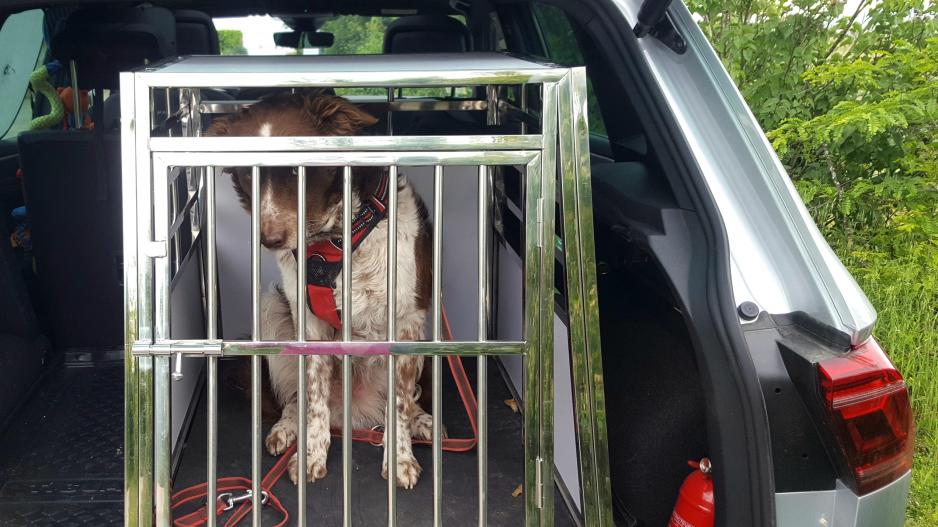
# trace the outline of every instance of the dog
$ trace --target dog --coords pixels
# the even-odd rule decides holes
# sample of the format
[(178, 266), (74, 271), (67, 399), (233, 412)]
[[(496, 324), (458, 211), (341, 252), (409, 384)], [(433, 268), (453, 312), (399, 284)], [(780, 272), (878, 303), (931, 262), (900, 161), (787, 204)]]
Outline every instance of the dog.
[[(297, 299), (296, 258), (306, 256), (306, 248), (338, 239), (342, 232), (342, 169), (338, 167), (307, 167), (306, 238), (297, 243), (297, 170), (281, 166), (260, 169), (260, 244), (274, 253), (283, 283), (261, 297), (262, 340), (294, 341), (297, 318), (301, 312), (306, 318), (306, 339), (310, 341), (334, 340), (342, 334), (334, 323), (340, 318), (334, 308), (324, 316), (304, 298)], [(355, 219), (374, 206), (380, 189), (397, 189), (397, 270), (396, 307), (397, 341), (423, 340), (431, 298), (431, 229), (425, 204), (405, 176), (390, 183), (385, 167), (357, 167), (353, 169), (352, 210)], [(345, 99), (321, 92), (275, 93), (240, 111), (212, 122), (206, 136), (350, 136), (378, 121)], [(351, 331), (354, 340), (387, 340), (387, 256), (388, 224), (386, 217), (368, 223), (369, 231), (352, 250)], [(310, 355), (307, 360), (307, 480), (318, 481), (327, 475), (327, 456), (331, 441), (330, 428), (342, 426), (341, 368), (338, 356)], [(412, 451), (412, 438), (430, 439), (433, 419), (416, 403), (419, 395), (417, 382), (423, 371), (423, 357), (404, 355), (396, 357), (397, 447), (396, 485), (413, 489), (422, 470)], [(386, 356), (353, 357), (352, 424), (354, 428), (383, 427), (388, 396)], [(269, 454), (281, 455), (297, 438), (297, 360), (295, 356), (267, 356), (271, 386), (283, 412), (264, 440)], [(242, 206), (250, 213), (251, 193), (251, 169), (227, 168)], [(340, 272), (330, 293), (335, 306), (341, 305), (342, 277)], [(297, 483), (297, 455), (289, 461), (289, 477)], [(388, 457), (385, 449), (381, 476), (388, 478)]]

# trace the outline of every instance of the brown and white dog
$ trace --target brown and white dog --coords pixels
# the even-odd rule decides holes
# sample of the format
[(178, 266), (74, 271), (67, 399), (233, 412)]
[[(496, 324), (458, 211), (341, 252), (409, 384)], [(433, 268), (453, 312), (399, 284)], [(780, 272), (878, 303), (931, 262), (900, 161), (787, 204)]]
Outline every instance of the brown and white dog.
[[(295, 340), (295, 321), (299, 312), (307, 317), (307, 340), (335, 340), (339, 333), (336, 328), (312, 313), (305, 298), (296, 299), (296, 254), (304, 255), (306, 245), (342, 236), (342, 180), (340, 167), (311, 167), (307, 169), (306, 238), (297, 246), (297, 185), (295, 168), (262, 168), (260, 185), (261, 243), (275, 254), (283, 285), (262, 296), (262, 340)], [(206, 134), (212, 136), (348, 136), (377, 121), (343, 98), (314, 92), (273, 95), (240, 112), (215, 121)], [(397, 181), (397, 340), (423, 340), (430, 298), (431, 268), (431, 231), (425, 206), (407, 179), (402, 176)], [(386, 217), (377, 223), (352, 254), (352, 335), (355, 340), (386, 340), (387, 320), (386, 282), (388, 223)], [(331, 427), (342, 426), (341, 368), (338, 357), (311, 354), (307, 361), (307, 474), (310, 482), (326, 477)], [(411, 437), (430, 438), (433, 419), (417, 403), (417, 381), (423, 369), (423, 357), (400, 355), (397, 359), (397, 485), (412, 489), (422, 469), (412, 453)], [(383, 427), (388, 394), (386, 357), (357, 357), (353, 359), (352, 425), (356, 428)], [(297, 431), (297, 359), (291, 356), (267, 356), (272, 387), (283, 413), (266, 438), (267, 451), (278, 456), (295, 443)], [(379, 167), (354, 168), (352, 210), (356, 213), (387, 175), (387, 169)], [(250, 212), (251, 172), (246, 168), (231, 168), (232, 180), (243, 207)], [(333, 293), (337, 305), (341, 305), (342, 277), (338, 275)], [(288, 467), (292, 481), (297, 482), (297, 458), (295, 454)], [(387, 451), (381, 473), (387, 479)]]

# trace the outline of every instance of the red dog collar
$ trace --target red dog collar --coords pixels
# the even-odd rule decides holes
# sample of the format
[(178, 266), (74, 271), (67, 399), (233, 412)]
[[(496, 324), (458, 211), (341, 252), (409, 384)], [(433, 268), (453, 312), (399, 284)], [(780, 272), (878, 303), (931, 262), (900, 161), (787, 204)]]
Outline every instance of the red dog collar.
[[(317, 317), (327, 322), (337, 330), (341, 330), (341, 320), (334, 296), (336, 285), (336, 279), (342, 269), (343, 241), (340, 237), (316, 242), (307, 246), (306, 250), (307, 266), (307, 290), (309, 307)], [(386, 172), (371, 196), (362, 205), (352, 222), (352, 248), (353, 252), (386, 215), (389, 180)]]

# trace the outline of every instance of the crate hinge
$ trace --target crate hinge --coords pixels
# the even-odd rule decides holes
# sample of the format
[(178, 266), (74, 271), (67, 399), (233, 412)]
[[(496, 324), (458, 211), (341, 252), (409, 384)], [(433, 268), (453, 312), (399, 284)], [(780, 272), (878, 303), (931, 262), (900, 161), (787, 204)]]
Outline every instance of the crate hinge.
[(134, 356), (167, 356), (175, 354), (180, 354), (195, 356), (222, 356), (222, 341), (160, 341), (156, 342), (138, 341), (132, 345), (131, 351)]
[(535, 483), (536, 487), (535, 492), (535, 500), (538, 508), (543, 510), (544, 502), (544, 498), (543, 494), (544, 490), (543, 479), (543, 457), (537, 456), (535, 464)]
[(150, 258), (165, 258), (167, 255), (167, 245), (165, 241), (152, 241), (150, 242), (144, 242), (142, 247), (144, 255)]
[(537, 235), (536, 246), (541, 249), (544, 245), (544, 199), (538, 197), (536, 207), (536, 215)]

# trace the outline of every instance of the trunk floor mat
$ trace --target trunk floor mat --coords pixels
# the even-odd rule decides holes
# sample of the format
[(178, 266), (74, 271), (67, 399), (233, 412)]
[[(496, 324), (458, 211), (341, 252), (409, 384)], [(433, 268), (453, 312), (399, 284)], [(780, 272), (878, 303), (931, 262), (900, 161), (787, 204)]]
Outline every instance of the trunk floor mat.
[[(523, 436), (521, 415), (512, 411), (505, 401), (512, 398), (494, 362), (489, 363), (489, 403), (488, 526), (519, 526), (524, 524), (524, 498), (512, 495), (524, 481)], [(251, 465), (250, 400), (245, 391), (236, 386), (245, 384), (243, 375), (236, 380), (230, 375), (231, 361), (222, 361), (219, 368), (218, 423), (218, 477), (240, 476), (249, 478)], [(387, 525), (387, 481), (381, 476), (382, 448), (363, 443), (354, 443), (352, 458), (352, 524), (366, 526)], [(476, 449), (466, 453), (443, 453), (442, 511), (444, 524), (458, 526), (478, 525)], [(342, 526), (342, 461), (341, 438), (332, 439), (325, 479), (307, 485), (307, 517), (310, 527)], [(432, 526), (433, 503), (432, 492), (432, 454), (430, 446), (414, 445), (414, 453), (423, 469), (419, 482), (413, 490), (397, 489), (397, 525), (416, 526)], [(206, 437), (206, 411), (203, 391), (177, 472), (174, 487), (176, 491), (205, 481)], [(443, 421), (451, 437), (469, 437), (471, 430), (447, 366), (443, 361)], [(297, 504), (296, 487), (285, 474), (273, 490), (291, 516), (289, 524), (294, 524)], [(555, 524), (559, 526), (575, 525), (558, 492), (555, 499)], [(264, 508), (264, 525), (275, 525), (281, 516), (270, 508)], [(475, 387), (475, 360), (463, 359), (471, 383)], [(264, 450), (262, 475), (266, 473), (277, 459)], [(263, 424), (263, 432), (265, 436), (278, 416), (267, 412)], [(180, 510), (180, 515), (196, 509), (194, 505)], [(424, 369), (431, 368), (428, 360)]]
[[(120, 526), (123, 522), (123, 365), (119, 362), (107, 362), (81, 367), (62, 367), (51, 373), (0, 436), (0, 527), (39, 526)], [(488, 525), (498, 526), (523, 525), (524, 497), (512, 495), (523, 481), (522, 419), (504, 402), (512, 397), (494, 364), (490, 362), (489, 405)], [(218, 476), (250, 476), (250, 400), (229, 373), (232, 361), (222, 361), (219, 375)], [(382, 448), (355, 442), (353, 449), (353, 524), (366, 526), (387, 524), (386, 481), (380, 476)], [(443, 454), (443, 521), (448, 525), (477, 525), (477, 460), (475, 451)], [(341, 438), (333, 438), (326, 479), (308, 485), (307, 523), (312, 527), (341, 526), (342, 495)], [(398, 489), (398, 524), (412, 526), (432, 525), (432, 471), (431, 448), (415, 445), (415, 454), (424, 471), (415, 490)], [(205, 396), (202, 390), (189, 433), (183, 446), (174, 481), (175, 491), (204, 481), (206, 442)], [(444, 364), (443, 420), (451, 437), (467, 437), (471, 430), (447, 368)], [(290, 525), (295, 524), (296, 488), (286, 475), (273, 489), (291, 515)], [(558, 526), (576, 525), (558, 492), (555, 497), (555, 519)], [(264, 508), (264, 524), (272, 525), (280, 519), (274, 511)], [(277, 459), (264, 452), (262, 469), (265, 473)], [(265, 435), (277, 417), (269, 414), (263, 424)], [(474, 360), (464, 360), (474, 386)]]
[(0, 437), (0, 527), (36, 526), (121, 525), (123, 520), (123, 365), (119, 362), (106, 362), (82, 367), (62, 367), (50, 373), (24, 407), (17, 412)]

